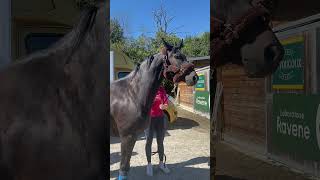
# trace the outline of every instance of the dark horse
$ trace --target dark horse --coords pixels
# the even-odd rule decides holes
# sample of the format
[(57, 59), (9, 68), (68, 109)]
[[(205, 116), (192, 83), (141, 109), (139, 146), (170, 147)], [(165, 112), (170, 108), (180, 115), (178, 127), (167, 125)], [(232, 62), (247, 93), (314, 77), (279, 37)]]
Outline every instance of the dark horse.
[(273, 32), (269, 25), (270, 23), (271, 11), (274, 6), (274, 2), (271, 0), (215, 0), (212, 4), (212, 24), (212, 51), (213, 67), (215, 68), (230, 62), (233, 63), (243, 65), (249, 77), (264, 77), (276, 70), (276, 69), (283, 57), (284, 51), (282, 46)]
[(83, 10), (79, 22), (70, 33), (48, 49), (35, 53), (4, 69), (0, 73), (1, 88), (0, 86), (0, 180), (80, 180), (105, 179), (107, 175), (106, 153), (108, 146), (108, 125), (106, 120), (107, 114), (106, 108), (107, 101), (106, 96), (107, 66), (106, 62), (109, 50), (107, 46), (108, 38), (108, 21), (106, 15), (109, 4), (101, 0)]
[[(276, 1), (270, 0), (214, 0), (211, 4), (211, 59), (212, 57), (211, 66), (215, 72), (210, 82), (210, 87), (215, 88), (217, 83), (216, 74), (216, 68), (228, 63), (232, 63), (242, 65), (249, 77), (264, 77), (275, 71), (283, 57), (284, 49), (270, 27), (271, 15), (276, 5)], [(211, 135), (211, 166), (212, 179), (215, 173), (215, 156), (216, 130), (214, 124), (216, 120), (213, 120), (211, 127), (212, 132)]]
[(198, 78), (194, 70), (193, 64), (187, 62), (185, 56), (180, 51), (182, 45), (182, 41), (178, 47), (172, 46), (164, 41), (165, 48), (159, 53), (142, 62), (142, 64), (137, 66), (135, 70), (130, 73), (127, 77), (119, 80), (111, 84), (110, 94), (111, 118), (116, 122), (121, 140), (121, 157), (119, 179), (126, 178), (130, 167), (130, 158), (138, 135), (148, 126), (149, 120), (149, 112), (159, 86), (163, 78), (164, 77), (176, 83), (181, 81), (185, 81), (187, 85), (192, 86), (197, 82)]

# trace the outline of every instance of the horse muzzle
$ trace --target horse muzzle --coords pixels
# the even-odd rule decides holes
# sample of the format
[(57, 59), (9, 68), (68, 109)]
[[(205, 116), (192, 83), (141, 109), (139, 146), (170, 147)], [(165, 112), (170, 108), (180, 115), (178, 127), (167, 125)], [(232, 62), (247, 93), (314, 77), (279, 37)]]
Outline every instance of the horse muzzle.
[(193, 70), (190, 74), (185, 76), (185, 81), (188, 86), (192, 86), (196, 84), (199, 78), (196, 72), (194, 71)]

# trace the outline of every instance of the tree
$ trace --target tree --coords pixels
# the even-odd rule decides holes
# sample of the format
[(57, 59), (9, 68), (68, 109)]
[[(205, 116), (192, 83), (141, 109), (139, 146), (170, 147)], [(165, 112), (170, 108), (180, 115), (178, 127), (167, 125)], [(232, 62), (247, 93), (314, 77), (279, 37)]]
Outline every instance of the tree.
[[(167, 35), (174, 35), (178, 32), (175, 31), (183, 26), (177, 27), (172, 27), (171, 23), (173, 22), (174, 18), (174, 16), (170, 16), (167, 9), (166, 8), (164, 4), (164, 1), (162, 1), (158, 10), (157, 8), (153, 13), (153, 18), (156, 25), (157, 31), (159, 33), (163, 33)], [(173, 29), (168, 29), (171, 28)]]
[(117, 19), (111, 19), (110, 22), (110, 42), (111, 44), (120, 43), (124, 43), (125, 39), (124, 35), (124, 31), (119, 22)]
[(190, 36), (185, 38), (184, 49), (183, 47), (182, 51), (186, 56), (190, 57), (209, 56), (210, 46), (210, 33), (208, 32), (206, 32), (199, 36), (190, 37), (192, 36)]
[(139, 63), (149, 56), (152, 55), (153, 50), (152, 52), (151, 46), (152, 38), (147, 37), (143, 35), (142, 35), (135, 39), (127, 39), (127, 40), (124, 46), (124, 51), (134, 62), (135, 63)]

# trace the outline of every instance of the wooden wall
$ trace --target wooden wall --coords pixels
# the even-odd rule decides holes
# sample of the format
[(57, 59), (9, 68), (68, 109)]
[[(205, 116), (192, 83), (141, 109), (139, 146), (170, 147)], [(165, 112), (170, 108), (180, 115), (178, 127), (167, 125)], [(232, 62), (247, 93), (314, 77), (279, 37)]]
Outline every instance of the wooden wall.
[(193, 108), (193, 97), (194, 99), (193, 92), (193, 86), (187, 86), (186, 83), (181, 82), (178, 86), (179, 86), (180, 92), (179, 102), (180, 104), (188, 107)]
[(250, 136), (255, 137), (264, 142), (266, 132), (265, 127), (265, 79), (259, 79), (247, 78), (245, 73), (242, 67), (235, 65), (227, 65), (217, 70), (218, 76), (217, 75), (218, 81), (222, 81), (223, 85), (222, 115), (223, 123), (223, 132), (238, 132), (243, 133)]

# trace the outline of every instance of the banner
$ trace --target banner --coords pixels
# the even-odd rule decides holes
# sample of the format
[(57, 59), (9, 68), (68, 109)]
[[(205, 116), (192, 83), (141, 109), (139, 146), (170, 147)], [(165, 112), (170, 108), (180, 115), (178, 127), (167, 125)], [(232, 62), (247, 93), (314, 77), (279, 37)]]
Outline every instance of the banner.
[(281, 61), (279, 66), (273, 75), (272, 84), (273, 89), (300, 89), (300, 90), (304, 88), (304, 37), (302, 36), (296, 36), (281, 41), (282, 46), (283, 45), (285, 52), (283, 60)]
[(198, 91), (205, 91), (205, 86), (206, 82), (205, 79), (205, 75), (202, 73), (198, 73), (198, 78), (199, 78), (195, 86), (195, 90)]
[(273, 112), (271, 130), (271, 147), (272, 151), (280, 152), (295, 156), (297, 156), (306, 160), (320, 160), (320, 96), (314, 95), (306, 95), (284, 94), (274, 94), (273, 103)]
[(195, 98), (194, 105), (194, 109), (202, 112), (209, 113), (210, 111), (209, 93), (208, 91), (196, 91), (194, 96)]

